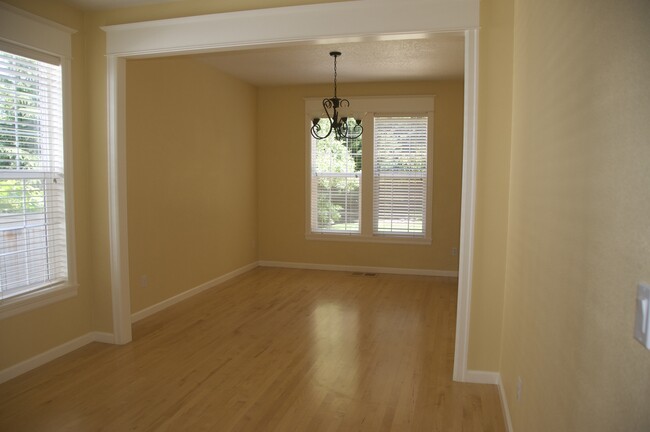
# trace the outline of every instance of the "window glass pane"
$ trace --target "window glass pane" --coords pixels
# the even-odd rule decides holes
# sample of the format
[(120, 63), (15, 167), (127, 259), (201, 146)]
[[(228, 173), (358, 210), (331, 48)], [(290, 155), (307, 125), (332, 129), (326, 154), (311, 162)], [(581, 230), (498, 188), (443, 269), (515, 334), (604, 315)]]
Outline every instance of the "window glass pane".
[(60, 66), (5, 52), (0, 50), (0, 299), (39, 289), (67, 279), (67, 260), (63, 160), (62, 100), (62, 75)]
[(427, 135), (428, 117), (375, 117), (374, 122), (374, 203), (374, 233), (416, 236), (424, 236), (426, 229), (427, 169)]
[[(311, 226), (313, 232), (337, 232), (360, 233), (361, 168), (362, 148), (362, 137), (351, 140), (336, 140), (333, 133), (329, 137), (319, 140), (312, 138), (312, 167)], [(324, 130), (329, 127), (328, 119), (321, 119), (321, 126)]]

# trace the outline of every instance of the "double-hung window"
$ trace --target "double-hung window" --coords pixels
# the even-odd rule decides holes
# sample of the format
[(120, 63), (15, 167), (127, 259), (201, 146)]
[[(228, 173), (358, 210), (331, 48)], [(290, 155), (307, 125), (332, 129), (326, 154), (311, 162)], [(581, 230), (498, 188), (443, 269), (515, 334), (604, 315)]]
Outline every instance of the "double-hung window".
[[(431, 242), (432, 138), (433, 96), (417, 97), (384, 97), (351, 99), (350, 106), (363, 112), (363, 135), (355, 140), (336, 140), (333, 133), (326, 139), (315, 139), (308, 134), (310, 183), (307, 237), (317, 239), (353, 239), (371, 241), (408, 242)], [(306, 111), (310, 127), (313, 118), (321, 118), (322, 128), (328, 128), (328, 121), (319, 116), (317, 100), (306, 100)]]
[[(311, 228), (314, 232), (325, 233), (359, 233), (361, 212), (361, 175), (362, 167), (361, 138), (336, 140), (333, 133), (325, 139), (316, 140), (312, 138), (311, 155), (311, 194), (313, 198), (311, 205)], [(321, 119), (322, 127), (327, 127), (326, 119)]]
[(374, 121), (374, 148), (373, 233), (377, 235), (396, 235), (422, 237), (426, 234), (427, 206), (428, 142), (428, 115), (413, 115), (411, 116), (375, 116)]
[(66, 176), (64, 160), (63, 102), (63, 72), (60, 58), (4, 43), (0, 46), (0, 305), (4, 306), (10, 301), (33, 298), (33, 294), (50, 293), (60, 288), (69, 287), (68, 236), (66, 222)]

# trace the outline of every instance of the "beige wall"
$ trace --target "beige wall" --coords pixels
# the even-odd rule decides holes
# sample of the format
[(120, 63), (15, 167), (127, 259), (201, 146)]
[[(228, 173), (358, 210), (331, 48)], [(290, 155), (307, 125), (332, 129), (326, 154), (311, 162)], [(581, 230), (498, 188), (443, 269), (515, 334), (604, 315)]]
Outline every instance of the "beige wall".
[(299, 127), (289, 129), (287, 125), (306, 124), (304, 97), (328, 97), (332, 90), (331, 85), (260, 88), (259, 92), (258, 131), (259, 243), (259, 256), (261, 260), (289, 262), (445, 270), (457, 271), (458, 266), (457, 257), (452, 256), (451, 249), (458, 246), (459, 228), (463, 125), (463, 84), (461, 80), (436, 82), (369, 84), (348, 84), (340, 86), (339, 92), (347, 97), (371, 95), (413, 95), (424, 94), (435, 95), (434, 127), (432, 245), (414, 245), (336, 241), (306, 240), (306, 145), (305, 130)]
[(61, 5), (55, 5), (48, 1), (26, 1), (8, 0), (7, 3), (65, 25), (78, 31), (72, 38), (73, 59), (71, 72), (72, 84), (72, 127), (74, 182), (65, 185), (72, 188), (74, 197), (75, 234), (77, 257), (76, 263), (79, 284), (78, 293), (76, 297), (27, 312), (0, 321), (0, 370), (80, 336), (91, 330), (90, 306), (92, 290), (92, 273), (91, 268), (92, 256), (89, 233), (90, 220), (89, 203), (89, 173), (88, 166), (89, 150), (86, 137), (87, 129), (86, 104), (86, 84), (84, 66), (84, 49), (83, 15), (80, 11)]
[[(512, 163), (503, 344), (501, 367), (515, 430), (528, 432), (621, 431), (649, 431), (650, 427), (650, 353), (632, 338), (637, 282), (650, 280), (650, 93), (650, 3), (645, 0), (614, 2), (603, 0), (547, 1), (517, 0), (515, 20)], [(516, 379), (520, 376), (524, 382), (521, 402), (515, 399)]]
[[(129, 260), (132, 312), (140, 310), (256, 261), (257, 211), (255, 150), (256, 128), (256, 88), (188, 57), (127, 61), (127, 128)], [(148, 276), (148, 287), (140, 286), (141, 275)]]

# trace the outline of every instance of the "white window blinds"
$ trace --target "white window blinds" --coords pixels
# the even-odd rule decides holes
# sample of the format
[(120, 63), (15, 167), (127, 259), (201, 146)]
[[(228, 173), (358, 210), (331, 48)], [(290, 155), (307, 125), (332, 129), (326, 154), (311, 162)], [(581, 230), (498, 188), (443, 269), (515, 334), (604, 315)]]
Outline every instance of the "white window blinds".
[(0, 299), (6, 298), (47, 287), (67, 280), (68, 274), (66, 239), (62, 111), (62, 70), (57, 58), (35, 53), (31, 55), (18, 48), (8, 53), (3, 46), (0, 52)]
[[(317, 233), (360, 233), (361, 171), (361, 146), (362, 138), (337, 141), (332, 133), (328, 138), (320, 140), (311, 138), (312, 157), (311, 199), (311, 231)], [(323, 128), (327, 127), (327, 119), (322, 119)]]
[(374, 234), (424, 237), (426, 232), (427, 186), (427, 169), (428, 117), (378, 117), (374, 118), (374, 173), (373, 226)]

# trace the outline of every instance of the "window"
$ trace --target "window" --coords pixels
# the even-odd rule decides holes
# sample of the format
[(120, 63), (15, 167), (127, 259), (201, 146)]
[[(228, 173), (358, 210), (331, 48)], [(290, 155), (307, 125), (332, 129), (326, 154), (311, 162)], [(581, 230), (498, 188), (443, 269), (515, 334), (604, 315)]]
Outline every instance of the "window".
[[(309, 223), (307, 234), (309, 238), (344, 239), (354, 239), (375, 241), (430, 242), (431, 168), (431, 131), (433, 108), (433, 97), (410, 97), (362, 98), (351, 100), (351, 106), (364, 112), (364, 133), (359, 139), (338, 141), (332, 136), (322, 140), (315, 139), (309, 135), (310, 154)], [(316, 108), (320, 101), (308, 100), (306, 104), (307, 118), (320, 117)]]
[(0, 48), (0, 301), (61, 286), (69, 280), (66, 224), (63, 127), (62, 66), (59, 58), (16, 47), (8, 47), (3, 44)]
[(392, 234), (421, 236), (425, 234), (427, 199), (427, 169), (428, 165), (427, 148), (428, 116), (410, 116), (408, 117), (374, 117), (374, 189), (373, 230), (374, 234)]
[[(312, 137), (312, 194), (311, 225), (314, 232), (329, 233), (359, 233), (361, 185), (361, 137), (357, 139), (337, 141), (332, 133), (327, 139), (317, 140)], [(326, 119), (321, 119), (322, 127), (327, 127)]]

